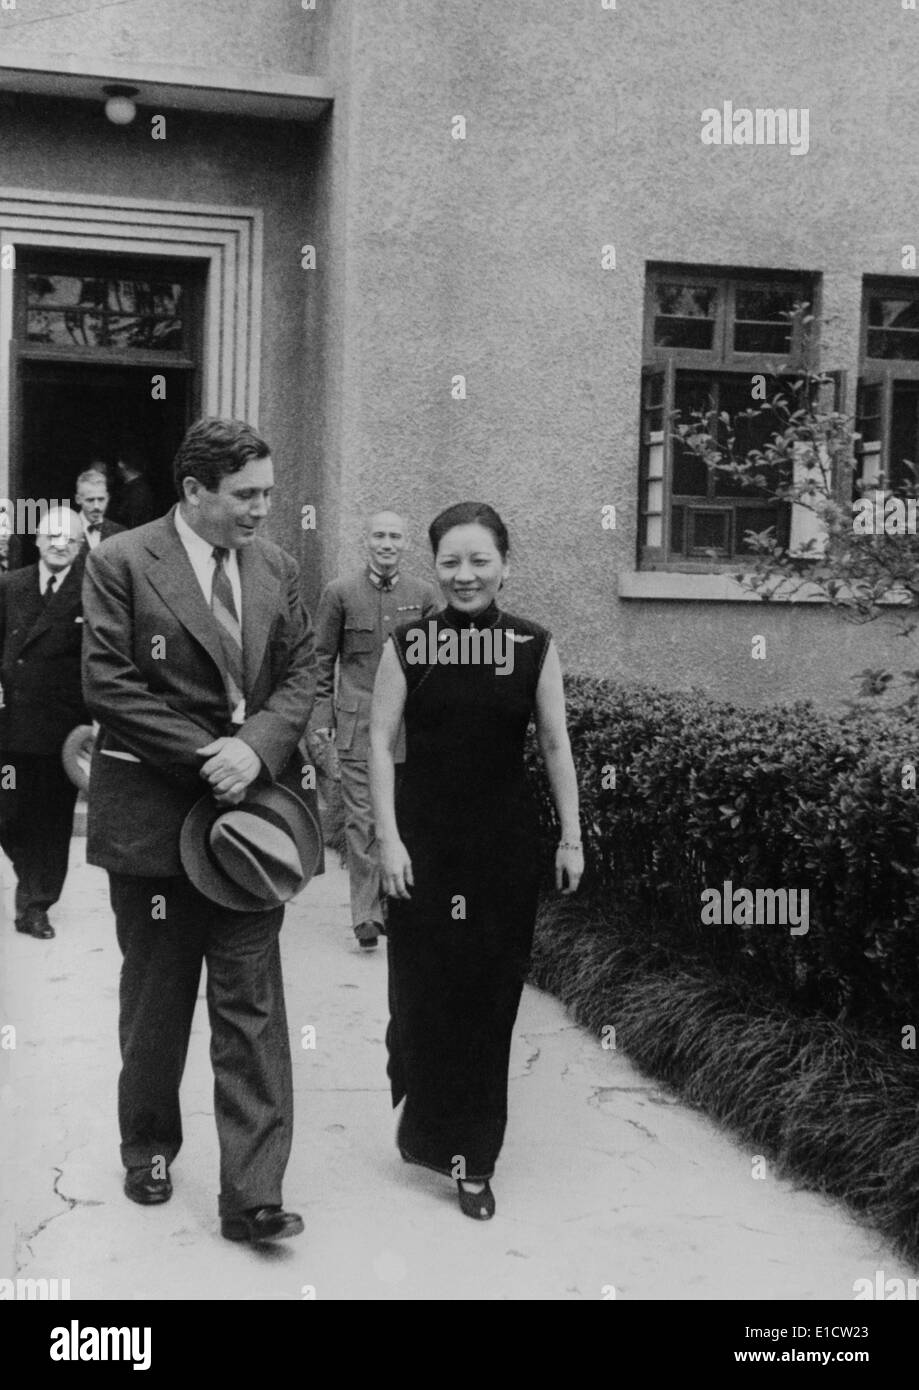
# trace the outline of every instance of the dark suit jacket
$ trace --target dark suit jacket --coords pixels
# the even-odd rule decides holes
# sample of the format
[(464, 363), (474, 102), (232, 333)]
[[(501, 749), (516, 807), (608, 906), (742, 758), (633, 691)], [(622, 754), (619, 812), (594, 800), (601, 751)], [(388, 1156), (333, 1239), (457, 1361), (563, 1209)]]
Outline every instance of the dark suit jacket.
[(161, 510), (158, 506), (152, 489), (144, 477), (138, 477), (125, 483), (109, 507), (111, 519), (117, 522), (124, 528), (136, 528), (160, 516)]
[[(89, 554), (85, 564), (83, 678), (86, 705), (102, 726), (92, 761), (89, 798), (87, 861), (123, 875), (180, 875), (179, 834), (188, 808), (209, 789), (198, 773), (204, 761), (195, 750), (228, 732), (228, 713), (217, 627), (173, 522), (174, 509), (167, 516), (114, 537)], [(311, 619), (300, 598), (298, 566), (292, 557), (271, 542), (260, 538), (239, 552), (247, 718), (238, 735), (260, 755), (267, 779), (282, 781), (308, 802), (311, 798), (300, 788), (302, 759), (297, 748), (308, 721), (315, 690), (315, 659)]]
[[(100, 527), (100, 544), (111, 536), (120, 533), (127, 528), (110, 519), (106, 516), (103, 520)], [(89, 545), (84, 536), (82, 551), (84, 555), (89, 552)]]
[(39, 568), (37, 564), (0, 576), (0, 677), (6, 706), (0, 714), (0, 744), (6, 751), (37, 754), (57, 754), (74, 726), (90, 722), (81, 692), (80, 659), (83, 626), (81, 605), (82, 557), (76, 558), (62, 586), (45, 606), (39, 591)]

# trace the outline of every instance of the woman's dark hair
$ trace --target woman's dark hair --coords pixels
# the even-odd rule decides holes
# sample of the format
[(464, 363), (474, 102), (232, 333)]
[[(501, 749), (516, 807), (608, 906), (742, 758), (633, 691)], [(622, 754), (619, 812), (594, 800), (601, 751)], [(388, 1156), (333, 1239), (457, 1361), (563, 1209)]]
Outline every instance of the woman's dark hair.
[(463, 525), (478, 524), (490, 531), (502, 559), (506, 559), (510, 547), (507, 528), (496, 510), (486, 503), (468, 501), (456, 504), (446, 509), (436, 516), (430, 525), (428, 533), (433, 553), (436, 556), (442, 538), (452, 528)]
[(237, 420), (208, 417), (199, 420), (189, 428), (180, 445), (174, 461), (173, 472), (176, 490), (181, 499), (183, 492), (182, 482), (185, 477), (195, 477), (208, 491), (217, 491), (222, 477), (240, 471), (252, 459), (261, 459), (270, 456), (270, 446), (247, 423)]

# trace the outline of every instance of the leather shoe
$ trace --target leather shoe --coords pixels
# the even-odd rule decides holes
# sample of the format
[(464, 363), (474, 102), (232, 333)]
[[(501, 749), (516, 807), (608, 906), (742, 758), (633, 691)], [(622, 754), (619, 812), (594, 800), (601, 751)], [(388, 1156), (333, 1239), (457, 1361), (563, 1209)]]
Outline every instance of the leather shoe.
[(152, 1164), (128, 1168), (124, 1182), (124, 1193), (133, 1201), (142, 1205), (152, 1205), (161, 1204), (169, 1200), (172, 1195), (172, 1184), (168, 1172), (165, 1177), (154, 1177)]
[(302, 1233), (304, 1229), (302, 1218), (296, 1213), (288, 1212), (277, 1206), (265, 1206), (246, 1210), (221, 1219), (221, 1235), (228, 1240), (257, 1243), (288, 1238)]
[(361, 947), (368, 950), (377, 948), (380, 925), (374, 921), (366, 921), (354, 926), (354, 933)]
[(485, 1179), (483, 1189), (479, 1192), (474, 1192), (465, 1187), (459, 1179), (457, 1183), (459, 1204), (464, 1215), (479, 1220), (489, 1220), (495, 1215), (495, 1200), (489, 1182)]
[(38, 907), (28, 907), (23, 914), (16, 919), (15, 925), (18, 932), (31, 935), (39, 939), (50, 939), (55, 937), (55, 932), (48, 919), (46, 910)]

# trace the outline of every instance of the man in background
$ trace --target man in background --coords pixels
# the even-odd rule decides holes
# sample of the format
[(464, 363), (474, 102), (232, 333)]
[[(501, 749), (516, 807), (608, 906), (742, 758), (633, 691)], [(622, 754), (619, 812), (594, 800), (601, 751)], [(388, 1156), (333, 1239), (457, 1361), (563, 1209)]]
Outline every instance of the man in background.
[(61, 750), (73, 727), (89, 722), (81, 691), (83, 532), (80, 516), (68, 508), (49, 509), (37, 529), (38, 563), (0, 576), (0, 681), (4, 706), (0, 712), (0, 761), (5, 769), (0, 788), (0, 843), (16, 871), (15, 930), (41, 940), (55, 937), (47, 912), (59, 900), (66, 877), (77, 789), (62, 767)]
[(92, 550), (102, 541), (125, 528), (106, 517), (110, 499), (106, 475), (101, 465), (95, 465), (79, 475), (76, 481), (75, 498), (83, 523), (85, 548)]
[[(433, 585), (400, 572), (400, 559), (407, 543), (403, 518), (391, 511), (383, 511), (370, 518), (365, 540), (368, 562), (353, 576), (331, 582), (322, 595), (316, 617), (317, 691), (312, 727), (315, 735), (329, 742), (334, 738), (340, 767), (353, 930), (362, 949), (374, 949), (383, 928), (384, 915), (369, 787), (369, 727), (372, 690), (384, 643), (397, 624), (425, 619), (443, 606)], [(404, 738), (400, 737), (395, 761), (404, 761)]]
[(133, 529), (159, 517), (163, 510), (157, 503), (153, 490), (145, 477), (146, 457), (132, 445), (122, 449), (115, 467), (122, 484), (110, 509), (110, 516), (126, 529)]

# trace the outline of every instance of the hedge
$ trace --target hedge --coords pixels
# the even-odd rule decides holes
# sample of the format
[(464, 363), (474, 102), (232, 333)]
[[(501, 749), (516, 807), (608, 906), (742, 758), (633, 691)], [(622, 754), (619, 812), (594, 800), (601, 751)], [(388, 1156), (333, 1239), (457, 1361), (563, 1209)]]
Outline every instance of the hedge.
[[(820, 1011), (833, 1019), (867, 1022), (900, 1045), (902, 1029), (919, 1025), (919, 820), (910, 764), (919, 764), (919, 736), (903, 718), (830, 717), (805, 702), (754, 710), (712, 700), (699, 691), (673, 693), (579, 675), (566, 677), (568, 723), (579, 784), (587, 870), (584, 887), (594, 895), (626, 895), (631, 907), (647, 912), (650, 941), (688, 957), (705, 957), (726, 973), (757, 982), (806, 1013)], [(728, 881), (737, 888), (808, 891), (809, 919), (807, 934), (792, 934), (789, 924), (707, 925), (702, 921), (703, 893)], [(548, 864), (557, 832), (544, 770), (532, 739), (526, 753), (539, 802)]]

